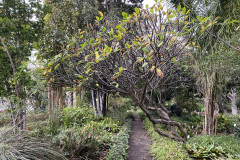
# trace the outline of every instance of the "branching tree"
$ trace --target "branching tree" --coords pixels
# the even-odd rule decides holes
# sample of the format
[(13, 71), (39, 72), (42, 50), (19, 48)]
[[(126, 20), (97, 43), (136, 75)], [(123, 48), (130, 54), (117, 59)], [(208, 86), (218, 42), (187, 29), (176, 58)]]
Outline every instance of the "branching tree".
[[(185, 141), (187, 138), (187, 134), (181, 124), (170, 119), (168, 111), (162, 103), (161, 96), (167, 89), (180, 85), (187, 77), (177, 72), (182, 60), (191, 56), (188, 50), (191, 47), (195, 47), (195, 41), (204, 37), (204, 30), (212, 26), (215, 22), (215, 20), (210, 21), (210, 17), (206, 17), (202, 23), (205, 27), (202, 31), (202, 35), (196, 39), (192, 38), (195, 33), (195, 29), (198, 24), (192, 19), (187, 18), (189, 12), (184, 8), (179, 7), (176, 12), (172, 10), (164, 11), (162, 6), (159, 2), (151, 8), (139, 10), (137, 7), (132, 15), (123, 12), (123, 20), (115, 19), (112, 17), (108, 18), (104, 18), (101, 12), (98, 21), (93, 25), (98, 28), (97, 32), (93, 26), (88, 26), (88, 31), (79, 34), (79, 38), (75, 36), (75, 41), (67, 46), (68, 50), (54, 57), (55, 60), (49, 65), (48, 72), (49, 81), (54, 85), (65, 84), (76, 84), (104, 92), (118, 92), (129, 95), (134, 101), (142, 109), (153, 124), (155, 131), (161, 135), (180, 141)], [(159, 130), (158, 124), (170, 125), (170, 133)], [(152, 116), (151, 111), (157, 112), (157, 117)], [(184, 137), (179, 135), (180, 131)]]
[(1, 57), (0, 62), (0, 72), (4, 74), (0, 75), (1, 80), (0, 91), (0, 96), (6, 97), (15, 96), (18, 103), (19, 108), (16, 109), (19, 111), (19, 116), (20, 130), (25, 128), (24, 118), (23, 117), (25, 112), (23, 107), (25, 102), (26, 97), (24, 75), (18, 74), (23, 61), (26, 61), (30, 55), (33, 48), (33, 43), (37, 41), (40, 34), (41, 33), (42, 23), (41, 21), (33, 20), (34, 15), (36, 19), (42, 14), (41, 6), (39, 2), (34, 0), (27, 1), (21, 0), (4, 0), (0, 2), (1, 9), (0, 7), (0, 41), (1, 39), (0, 48)]

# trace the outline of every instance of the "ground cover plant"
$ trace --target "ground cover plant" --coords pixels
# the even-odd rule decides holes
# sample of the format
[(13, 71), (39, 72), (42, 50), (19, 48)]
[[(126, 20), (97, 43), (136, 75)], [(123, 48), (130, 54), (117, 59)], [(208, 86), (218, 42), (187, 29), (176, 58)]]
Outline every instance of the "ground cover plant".
[(182, 146), (183, 143), (174, 141), (164, 137), (160, 136), (155, 132), (153, 127), (150, 121), (146, 118), (143, 122), (144, 122), (144, 126), (148, 131), (148, 133), (151, 137), (152, 144), (150, 148), (150, 153), (153, 157), (153, 159), (157, 160), (168, 159), (172, 160), (179, 159), (191, 159), (188, 154), (187, 152)]
[(204, 136), (199, 135), (191, 138), (183, 145), (185, 149), (189, 152), (190, 157), (191, 157), (195, 159), (239, 159), (240, 157), (240, 150), (239, 146), (240, 144), (240, 140), (237, 138), (233, 136), (228, 136), (224, 135), (220, 136), (215, 135), (211, 136), (206, 135)]

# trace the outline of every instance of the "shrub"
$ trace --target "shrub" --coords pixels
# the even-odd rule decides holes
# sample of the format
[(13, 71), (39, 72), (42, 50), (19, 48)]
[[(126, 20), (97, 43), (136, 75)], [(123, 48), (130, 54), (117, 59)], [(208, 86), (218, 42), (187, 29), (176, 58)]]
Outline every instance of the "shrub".
[(146, 117), (145, 113), (139, 108), (137, 110), (137, 115), (140, 120), (143, 121)]
[(239, 146), (240, 144), (240, 140), (232, 136), (219, 136), (213, 135), (215, 136), (196, 136), (192, 138), (189, 139), (183, 146), (188, 152), (192, 158), (201, 159), (215, 159), (220, 158), (220, 157), (224, 159), (229, 158), (234, 158), (239, 159), (240, 157), (240, 150)]
[(129, 134), (131, 130), (131, 120), (127, 120), (125, 124), (121, 129), (119, 133), (113, 139), (114, 142), (110, 149), (106, 158), (106, 160), (125, 160), (127, 156), (127, 154), (126, 150), (127, 150), (129, 146), (128, 145)]
[(54, 137), (53, 141), (54, 141), (56, 145), (60, 146), (62, 151), (64, 151), (66, 156), (75, 157), (75, 156), (79, 157), (80, 156), (88, 155), (89, 153), (94, 154), (98, 149), (97, 147), (99, 144), (95, 138), (95, 135), (89, 131), (85, 131), (84, 128), (80, 129), (82, 128), (72, 127), (74, 128), (69, 128), (60, 132), (57, 136)]
[(224, 114), (220, 114), (217, 118), (217, 131), (220, 132), (229, 133), (233, 133), (234, 129), (234, 124), (236, 124), (236, 125), (240, 123), (240, 118), (238, 116), (234, 116), (230, 114), (228, 115)]
[(64, 108), (63, 113), (63, 114), (60, 119), (60, 123), (63, 124), (64, 128), (67, 128), (72, 126), (76, 124), (78, 124), (80, 126), (95, 119), (94, 114), (94, 112), (93, 107), (67, 107), (69, 108)]
[(179, 159), (183, 159), (185, 160), (190, 159), (186, 151), (182, 148), (182, 144), (181, 142), (177, 142), (173, 140), (161, 136), (155, 132), (151, 122), (146, 118), (144, 121), (144, 127), (148, 130), (148, 134), (151, 136), (152, 144), (150, 150), (150, 154), (154, 157), (152, 158), (157, 160), (170, 159), (175, 160)]
[(130, 109), (132, 110), (127, 110), (126, 116), (125, 119), (130, 119), (134, 120), (135, 118), (133, 114), (134, 114), (134, 109)]

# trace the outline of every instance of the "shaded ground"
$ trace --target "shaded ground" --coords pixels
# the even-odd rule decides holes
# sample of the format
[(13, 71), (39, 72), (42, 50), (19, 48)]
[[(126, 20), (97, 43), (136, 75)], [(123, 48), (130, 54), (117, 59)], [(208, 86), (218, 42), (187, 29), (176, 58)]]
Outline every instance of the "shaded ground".
[(148, 137), (147, 132), (143, 127), (142, 121), (136, 117), (136, 112), (134, 113), (135, 119), (136, 120), (132, 121), (132, 131), (130, 136), (129, 143), (130, 147), (127, 152), (128, 154), (127, 160), (152, 160), (152, 159), (148, 152), (149, 152), (149, 147), (151, 144), (150, 137)]

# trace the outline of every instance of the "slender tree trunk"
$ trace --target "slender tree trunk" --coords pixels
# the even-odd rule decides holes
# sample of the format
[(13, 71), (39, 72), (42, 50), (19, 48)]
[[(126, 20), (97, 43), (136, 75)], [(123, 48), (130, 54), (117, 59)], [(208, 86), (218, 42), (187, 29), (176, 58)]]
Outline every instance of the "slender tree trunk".
[[(17, 71), (16, 73), (16, 69), (12, 59), (11, 55), (8, 50), (6, 46), (4, 41), (0, 35), (0, 39), (3, 46), (9, 58), (9, 60), (11, 64), (11, 65), (14, 75), (16, 75)], [(20, 120), (19, 118), (20, 125), (20, 129), (23, 129), (24, 128), (23, 121), (23, 116), (22, 112), (23, 112), (21, 104), (21, 101), (19, 104), (20, 110), (20, 114), (19, 116)], [(20, 93), (17, 81), (15, 81), (15, 89), (17, 96), (19, 100), (21, 99), (20, 94)]]
[(228, 97), (231, 101), (232, 107), (232, 114), (234, 115), (238, 115), (238, 112), (236, 104), (236, 92), (233, 88), (231, 91), (231, 94), (230, 92)]
[(49, 117), (51, 115), (52, 111), (52, 103), (51, 98), (52, 100), (51, 96), (52, 98), (51, 93), (51, 89), (52, 88), (48, 87), (48, 109)]
[(95, 110), (95, 116), (99, 115), (98, 114), (97, 106), (96, 105), (96, 100), (95, 91), (93, 90), (91, 91), (92, 97), (92, 103)]
[(101, 115), (100, 104), (100, 94), (98, 90), (97, 93), (97, 111), (99, 115)]
[(102, 93), (102, 112), (103, 116), (106, 116), (107, 112), (107, 93)]
[(106, 104), (107, 108), (106, 106), (108, 112), (109, 108), (109, 94), (107, 92)]
[(68, 102), (69, 106), (73, 106), (73, 92), (72, 91), (68, 93), (69, 102), (68, 100)]

